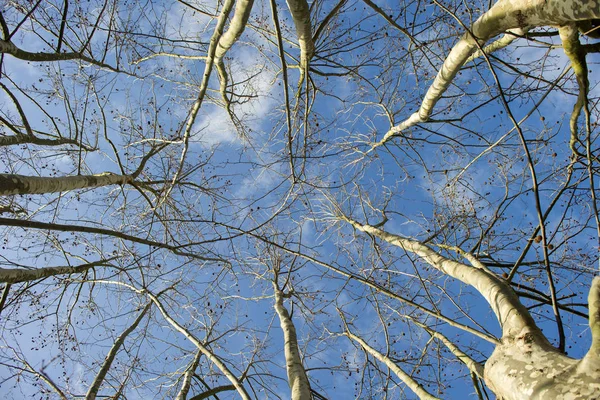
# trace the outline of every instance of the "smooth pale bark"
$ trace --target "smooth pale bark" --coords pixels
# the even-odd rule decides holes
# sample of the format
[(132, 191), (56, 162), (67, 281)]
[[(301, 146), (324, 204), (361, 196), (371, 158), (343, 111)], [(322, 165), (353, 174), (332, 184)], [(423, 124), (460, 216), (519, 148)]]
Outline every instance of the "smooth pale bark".
[(301, 360), (295, 327), (286, 308), (283, 306), (284, 295), (273, 282), (275, 294), (275, 302), (274, 306), (277, 313), (284, 336), (284, 349), (288, 381), (291, 391), (291, 396), (292, 400), (311, 400), (311, 393), (310, 384)]
[(485, 54), (490, 54), (501, 49), (505, 48), (521, 37), (527, 35), (527, 29), (518, 28), (508, 30), (501, 38), (491, 43), (483, 48), (483, 50), (476, 50), (474, 54), (469, 57), (466, 62), (467, 63), (477, 58), (481, 57)]
[(121, 175), (110, 173), (101, 173), (103, 174), (59, 177), (43, 177), (29, 176), (14, 174), (0, 174), (0, 195), (4, 196), (8, 195), (23, 194), (34, 194), (53, 193), (81, 189), (112, 185), (123, 185), (132, 183), (134, 179), (129, 175)]
[(346, 328), (345, 335), (359, 344), (366, 351), (372, 356), (384, 364), (410, 389), (421, 399), (430, 400), (434, 400), (439, 399), (425, 390), (421, 384), (420, 384), (405, 372), (388, 357), (378, 351), (370, 346), (362, 339), (352, 333)]
[(392, 234), (370, 225), (364, 225), (352, 220), (347, 219), (356, 229), (368, 233), (418, 256), (427, 263), (445, 274), (457, 279), (462, 282), (472, 286), (483, 296), (490, 305), (496, 316), (503, 330), (503, 337), (530, 330), (539, 331), (528, 311), (519, 301), (516, 295), (505, 281), (483, 269), (473, 267), (447, 258), (442, 256), (428, 246), (417, 241)]
[(300, 67), (302, 71), (306, 71), (311, 59), (314, 56), (315, 48), (312, 36), (312, 30), (310, 18), (310, 10), (306, 0), (287, 0), (287, 4), (290, 11), (297, 34), (299, 47), (301, 52)]
[(237, 0), (233, 17), (226, 32), (220, 37), (215, 52), (215, 60), (217, 61), (222, 59), (230, 48), (232, 47), (242, 34), (245, 28), (251, 13), (254, 0)]
[(146, 291), (141, 291), (144, 293), (150, 297), (150, 298), (155, 304), (167, 322), (173, 326), (176, 330), (182, 334), (196, 346), (201, 353), (217, 367), (234, 386), (243, 400), (251, 400), (250, 396), (240, 381), (231, 371), (219, 357), (218, 357), (190, 332), (184, 327), (171, 317), (157, 297)]
[(175, 400), (186, 400), (191, 386), (191, 381), (196, 369), (198, 366), (202, 353), (199, 349), (196, 354), (192, 362), (188, 367), (185, 373), (183, 378), (183, 382), (179, 392)]
[(567, 55), (571, 63), (572, 68), (575, 73), (579, 88), (579, 92), (578, 97), (573, 109), (570, 120), (570, 129), (571, 133), (570, 146), (573, 152), (577, 153), (576, 147), (578, 140), (578, 122), (582, 109), (587, 106), (589, 88), (588, 71), (586, 59), (586, 53), (579, 40), (579, 31), (575, 24), (570, 25), (559, 28), (559, 32), (565, 54)]
[(234, 15), (227, 30), (219, 39), (215, 53), (215, 61), (220, 83), (220, 92), (226, 106), (228, 112), (232, 118), (234, 117), (231, 108), (230, 100), (227, 96), (226, 90), (228, 82), (228, 77), (223, 58), (229, 50), (237, 41), (244, 31), (252, 10), (254, 0), (237, 0)]
[(189, 148), (192, 129), (195, 123), (196, 119), (204, 100), (215, 60), (215, 56), (219, 42), (223, 34), (225, 25), (234, 4), (234, 0), (224, 0), (213, 34), (210, 40), (203, 76), (200, 84), (198, 96), (191, 108), (184, 129), (183, 142), (184, 146), (180, 158), (178, 167), (164, 195), (155, 207), (158, 208), (169, 196), (175, 185), (179, 179), (182, 173)]
[(580, 360), (570, 358), (553, 347), (536, 325), (532, 317), (506, 282), (483, 268), (477, 266), (481, 264), (471, 254), (462, 253), (474, 266), (463, 264), (442, 256), (423, 243), (386, 232), (374, 226), (364, 225), (350, 219), (342, 218), (358, 230), (368, 233), (418, 256), (434, 268), (475, 288), (486, 300), (495, 314), (502, 328), (503, 336), (485, 365), (484, 378), (487, 385), (494, 391), (498, 398), (506, 400), (549, 399), (579, 400), (600, 398), (600, 278), (596, 277), (592, 283), (589, 298), (590, 324), (592, 335), (592, 346), (584, 358)]
[(102, 260), (104, 261), (99, 261), (76, 266), (62, 266), (33, 269), (22, 269), (18, 268), (12, 269), (0, 268), (0, 282), (11, 284), (22, 282), (38, 280), (52, 276), (80, 273), (84, 272), (93, 267), (106, 265), (108, 261)]
[(470, 29), (454, 46), (448, 55), (427, 92), (418, 111), (414, 113), (406, 120), (390, 129), (379, 142), (374, 145), (373, 149), (383, 144), (404, 130), (419, 123), (426, 122), (432, 114), (434, 107), (451, 83), (461, 68), (478, 48), (493, 37), (513, 29), (528, 29), (541, 26), (563, 26), (578, 21), (600, 18), (600, 8), (595, 1), (577, 0), (500, 0), (493, 7), (474, 22)]
[(149, 302), (130, 326), (125, 329), (117, 339), (109, 351), (102, 365), (88, 391), (85, 398), (87, 400), (93, 400), (95, 399), (107, 373), (111, 366), (113, 361), (128, 335), (134, 331), (150, 308), (153, 302)]

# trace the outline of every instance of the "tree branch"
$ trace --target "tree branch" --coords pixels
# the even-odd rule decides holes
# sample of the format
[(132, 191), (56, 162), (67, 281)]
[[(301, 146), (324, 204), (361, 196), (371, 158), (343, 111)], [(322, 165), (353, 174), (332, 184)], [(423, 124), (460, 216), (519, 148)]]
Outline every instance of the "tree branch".
[(182, 385), (175, 400), (186, 400), (191, 386), (191, 380), (199, 363), (202, 353), (199, 349), (191, 363), (186, 370), (184, 376)]
[(566, 8), (563, 0), (525, 1), (500, 0), (489, 10), (477, 19), (469, 31), (462, 36), (449, 53), (422, 101), (420, 108), (408, 118), (388, 131), (381, 140), (373, 145), (370, 151), (384, 144), (408, 128), (427, 121), (430, 117), (436, 104), (448, 88), (460, 69), (477, 49), (491, 38), (506, 31), (513, 29), (527, 29), (538, 26), (555, 25), (561, 26), (575, 21), (596, 18), (600, 15), (600, 9), (583, 0), (571, 0)]
[(130, 326), (125, 329), (117, 339), (109, 351), (100, 369), (96, 375), (86, 395), (86, 400), (95, 400), (101, 385), (112, 364), (113, 361), (128, 335), (134, 331), (150, 308), (153, 302), (149, 302)]
[[(505, 281), (481, 268), (477, 268), (443, 257), (426, 245), (414, 240), (395, 235), (369, 225), (364, 225), (345, 217), (340, 217), (358, 230), (367, 233), (418, 256), (424, 261), (441, 272), (475, 288), (486, 300), (494, 312), (503, 330), (503, 337), (512, 336), (525, 330), (541, 334), (534, 321), (527, 310), (519, 301), (512, 289)], [(475, 258), (465, 253), (464, 256), (476, 262)]]
[(367, 344), (363, 339), (355, 335), (350, 331), (342, 312), (338, 310), (344, 324), (344, 335), (358, 343), (366, 352), (384, 364), (410, 389), (421, 399), (428, 400), (434, 400), (439, 399), (425, 390), (423, 386), (419, 383), (411, 376), (405, 372), (388, 357)]
[(306, 0), (287, 0), (287, 4), (291, 14), (298, 38), (298, 43), (301, 51), (300, 68), (302, 72), (306, 71), (310, 62), (314, 55), (315, 49), (313, 39), (310, 15), (310, 10)]

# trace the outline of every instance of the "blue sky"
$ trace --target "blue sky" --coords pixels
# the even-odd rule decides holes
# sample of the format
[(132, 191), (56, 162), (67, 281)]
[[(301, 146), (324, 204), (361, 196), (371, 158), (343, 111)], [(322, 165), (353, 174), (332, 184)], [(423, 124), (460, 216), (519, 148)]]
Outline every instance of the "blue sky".
[[(0, 161), (4, 172), (40, 175), (135, 171), (142, 156), (158, 143), (170, 144), (150, 159), (141, 178), (147, 188), (114, 187), (14, 198), (32, 220), (105, 227), (177, 245), (193, 243), (187, 250), (224, 259), (231, 264), (194, 260), (155, 248), (106, 237), (11, 228), (4, 231), (3, 268), (17, 263), (36, 268), (115, 257), (111, 265), (67, 281), (51, 278), (30, 287), (19, 283), (2, 317), (3, 336), (0, 392), (15, 399), (40, 392), (31, 379), (17, 381), (10, 347), (18, 347), (24, 356), (72, 395), (83, 395), (115, 337), (131, 323), (148, 299), (116, 283), (123, 283), (158, 293), (171, 315), (212, 348), (240, 376), (249, 364), (248, 378), (257, 398), (288, 398), (282, 333), (274, 310), (271, 265), (275, 253), (296, 294), (286, 304), (298, 331), (301, 351), (313, 388), (327, 398), (415, 398), (391, 373), (342, 335), (341, 308), (354, 332), (395, 359), (399, 365), (445, 399), (475, 395), (467, 369), (406, 316), (428, 322), (481, 362), (493, 350), (489, 343), (441, 323), (370, 288), (292, 253), (298, 252), (363, 278), (470, 326), (500, 334), (498, 324), (481, 297), (470, 288), (441, 275), (405, 252), (359, 233), (331, 216), (332, 202), (359, 222), (379, 223), (384, 209), (389, 232), (470, 249), (501, 275), (520, 256), (538, 223), (530, 178), (520, 142), (502, 106), (490, 70), (482, 59), (466, 65), (433, 113), (433, 121), (414, 128), (376, 152), (364, 154), (391, 126), (414, 113), (438, 66), (462, 29), (433, 4), (378, 2), (400, 26), (407, 27), (418, 44), (412, 43), (361, 2), (348, 2), (317, 41), (308, 90), (298, 87), (298, 69), (288, 69), (293, 133), (286, 128), (281, 63), (273, 37), (269, 2), (256, 2), (248, 28), (225, 59), (234, 85), (233, 110), (243, 123), (243, 137), (222, 106), (216, 71), (192, 131), (181, 184), (174, 187), (167, 202), (157, 201), (177, 169), (183, 146), (179, 136), (197, 93), (204, 67), (203, 60), (160, 56), (140, 61), (154, 52), (171, 52), (186, 56), (204, 56), (215, 21), (178, 3), (120, 4), (107, 10), (119, 16), (120, 28), (134, 30), (138, 35), (108, 35), (101, 29), (90, 44), (99, 57), (106, 40), (119, 46), (106, 53), (105, 62), (125, 70), (119, 73), (76, 62), (31, 63), (4, 56), (1, 81), (14, 92), (35, 132), (76, 136), (95, 150), (79, 152), (76, 148), (31, 146), (4, 149)], [(560, 192), (560, 199), (546, 220), (552, 247), (550, 255), (559, 295), (584, 304), (590, 280), (597, 268), (596, 230), (589, 206), (589, 182), (581, 163), (574, 168), (574, 187), (561, 193), (569, 158), (568, 121), (576, 91), (570, 73), (552, 90), (552, 83), (569, 63), (560, 50), (522, 39), (491, 59), (516, 120), (529, 116), (521, 125), (535, 159), (544, 211)], [(196, 349), (153, 308), (120, 351), (103, 393), (111, 396), (125, 380), (127, 398), (173, 398)], [(548, 294), (540, 245), (532, 243), (514, 282)], [(569, 355), (582, 356), (590, 343), (585, 318), (564, 313)], [(24, 26), (12, 41), (30, 51), (46, 51), (57, 43), (53, 34)], [(277, 2), (290, 66), (298, 57), (291, 21), (283, 2)], [(197, 371), (209, 387), (228, 384), (203, 357)], [(557, 338), (550, 306), (532, 309), (551, 341)], [(4, 92), (0, 97), (5, 116), (19, 122), (18, 111)], [(313, 4), (314, 21), (322, 21), (336, 2)], [(73, 9), (66, 40), (78, 44), (77, 13)], [(1, 10), (12, 28), (23, 14), (6, 4)], [(60, 3), (37, 11), (40, 22), (61, 10)], [(296, 182), (290, 177), (288, 134), (292, 139)], [(102, 8), (93, 3), (85, 10), (89, 24)], [(193, 393), (204, 391), (201, 381), (194, 380)], [(161, 28), (167, 41), (150, 35)], [(106, 9), (99, 26), (110, 23)], [(457, 3), (459, 14), (469, 11)], [(598, 95), (594, 82), (590, 97)], [(219, 398), (235, 398), (230, 391)], [(272, 247), (274, 242), (292, 252)], [(540, 37), (549, 44), (558, 39)]]

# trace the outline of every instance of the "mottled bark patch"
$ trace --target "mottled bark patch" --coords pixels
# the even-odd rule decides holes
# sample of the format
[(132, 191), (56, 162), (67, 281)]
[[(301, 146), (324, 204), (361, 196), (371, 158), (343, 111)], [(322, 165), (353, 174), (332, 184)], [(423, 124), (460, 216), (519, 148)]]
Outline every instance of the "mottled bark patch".
[(22, 180), (12, 177), (4, 175), (0, 175), (0, 193), (6, 195), (24, 193), (27, 191), (27, 185)]
[(527, 27), (527, 18), (525, 14), (520, 10), (517, 10), (515, 14), (515, 17), (517, 21), (518, 25), (519, 28), (523, 28)]

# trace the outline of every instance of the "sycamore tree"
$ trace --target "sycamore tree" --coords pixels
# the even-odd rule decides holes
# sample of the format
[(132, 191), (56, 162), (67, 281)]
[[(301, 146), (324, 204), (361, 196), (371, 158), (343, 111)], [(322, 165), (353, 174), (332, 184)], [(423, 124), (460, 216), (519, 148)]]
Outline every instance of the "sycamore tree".
[(345, 0), (95, 1), (4, 1), (0, 6), (0, 236), (0, 393), (11, 398), (232, 398), (255, 399), (424, 398), (581, 399), (600, 398), (600, 309), (598, 184), (598, 91), (594, 73), (600, 49), (600, 6), (595, 1), (501, 0), (497, 2)]

